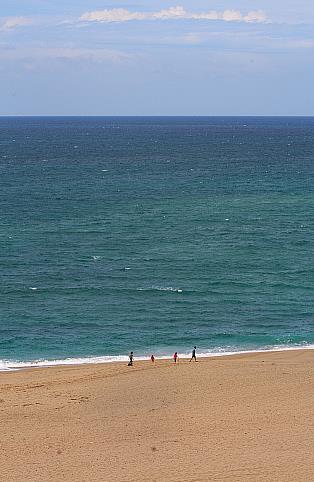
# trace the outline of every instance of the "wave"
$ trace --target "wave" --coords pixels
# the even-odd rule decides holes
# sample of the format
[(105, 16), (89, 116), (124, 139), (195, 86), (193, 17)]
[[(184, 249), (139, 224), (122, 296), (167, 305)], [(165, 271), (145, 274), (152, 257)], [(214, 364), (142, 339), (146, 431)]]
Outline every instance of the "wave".
[[(0, 371), (15, 371), (30, 368), (42, 368), (47, 367), (77, 365), (125, 362), (128, 362), (128, 356), (124, 355), (104, 355), (106, 356), (82, 357), (75, 358), (55, 359), (50, 360), (46, 359), (41, 359), (29, 361), (7, 360), (0, 360)], [(276, 345), (265, 347), (259, 349), (245, 350), (238, 350), (230, 348), (218, 348), (206, 351), (198, 352), (197, 355), (198, 358), (205, 358), (221, 356), (229, 356), (242, 354), (276, 352), (302, 350), (310, 350), (314, 349), (314, 344), (300, 344), (298, 345)], [(168, 360), (172, 359), (172, 354), (164, 354), (160, 355), (156, 354), (155, 356), (156, 360)], [(150, 355), (140, 355), (135, 357), (135, 361), (146, 361), (150, 360)], [(191, 354), (186, 352), (178, 353), (179, 358), (187, 359), (190, 358)]]
[[(58, 293), (62, 294), (71, 293), (91, 292), (98, 293), (134, 293), (139, 291), (144, 292), (161, 291), (182, 293), (189, 294), (202, 294), (203, 292), (199, 290), (185, 289), (169, 286), (128, 287), (104, 286), (91, 285), (83, 286), (76, 285), (60, 286), (52, 285), (50, 286), (40, 286), (10, 287), (5, 287), (0, 290), (3, 294), (18, 295), (26, 295), (31, 291), (39, 291), (41, 294), (46, 293)], [(130, 267), (123, 267), (118, 271), (129, 271), (133, 269)], [(92, 256), (93, 261), (97, 261), (101, 259), (101, 256)], [(209, 293), (215, 293), (215, 291), (206, 291)]]
[(156, 291), (154, 290), (160, 291), (164, 291), (181, 293), (184, 291), (180, 288), (177, 288), (169, 286), (164, 287), (160, 286), (152, 286), (148, 288), (137, 288), (137, 291)]

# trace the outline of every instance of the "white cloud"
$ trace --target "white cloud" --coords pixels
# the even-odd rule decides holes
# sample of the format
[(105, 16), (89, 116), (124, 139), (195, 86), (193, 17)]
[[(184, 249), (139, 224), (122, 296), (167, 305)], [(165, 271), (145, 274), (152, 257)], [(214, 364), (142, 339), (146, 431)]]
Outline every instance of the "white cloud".
[(261, 10), (256, 10), (258, 11), (251, 11), (244, 17), (244, 21), (249, 22), (257, 22), (257, 23), (261, 22), (265, 22), (267, 21), (267, 17), (265, 13)]
[(91, 21), (108, 22), (124, 22), (134, 20), (142, 20), (146, 19), (146, 13), (135, 12), (133, 13), (125, 9), (121, 8), (116, 8), (109, 10), (97, 11), (87, 12), (81, 16), (81, 20)]
[(17, 28), (17, 27), (26, 26), (32, 25), (33, 21), (29, 18), (27, 17), (17, 16), (15, 17), (9, 17), (5, 18), (3, 23), (1, 24), (0, 25), (0, 31), (8, 31)]
[(218, 11), (214, 10), (205, 12), (198, 13), (187, 11), (181, 6), (175, 6), (155, 12), (135, 12), (122, 8), (107, 9), (103, 10), (86, 12), (80, 18), (81, 21), (98, 22), (108, 23), (113, 22), (123, 22), (147, 20), (194, 20), (221, 20), (229, 22), (244, 22), (248, 23), (265, 22), (267, 18), (264, 12), (260, 10), (256, 11), (251, 11), (244, 15), (239, 10), (232, 10)]

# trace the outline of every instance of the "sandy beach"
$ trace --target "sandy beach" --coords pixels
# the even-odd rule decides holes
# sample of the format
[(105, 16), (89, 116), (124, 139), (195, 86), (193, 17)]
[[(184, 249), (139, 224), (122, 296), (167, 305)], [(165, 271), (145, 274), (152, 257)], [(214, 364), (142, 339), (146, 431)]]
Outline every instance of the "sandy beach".
[(251, 354), (201, 359), (195, 364), (182, 359), (176, 367), (169, 361), (157, 361), (154, 366), (148, 362), (137, 362), (131, 368), (122, 363), (24, 370), (0, 373), (0, 401), (1, 435), (0, 470), (2, 482), (28, 482), (181, 481), (296, 481), (309, 482), (314, 479), (314, 435), (313, 418), (314, 396), (314, 351), (301, 350)]

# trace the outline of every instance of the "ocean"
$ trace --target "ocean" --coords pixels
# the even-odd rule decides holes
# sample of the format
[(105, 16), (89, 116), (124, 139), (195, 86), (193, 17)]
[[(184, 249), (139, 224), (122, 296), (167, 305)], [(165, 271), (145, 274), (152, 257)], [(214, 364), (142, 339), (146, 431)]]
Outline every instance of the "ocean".
[(152, 355), (166, 357), (177, 351), (184, 357), (195, 344), (200, 355), (314, 346), (314, 118), (215, 117), (1, 117), (0, 122), (0, 264), (0, 369), (13, 369), (21, 366), (123, 360), (132, 349), (136, 359)]

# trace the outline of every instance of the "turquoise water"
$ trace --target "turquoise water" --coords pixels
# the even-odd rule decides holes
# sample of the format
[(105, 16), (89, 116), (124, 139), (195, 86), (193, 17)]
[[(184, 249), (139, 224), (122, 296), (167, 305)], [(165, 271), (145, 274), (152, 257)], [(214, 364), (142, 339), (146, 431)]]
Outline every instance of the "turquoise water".
[(195, 343), (201, 353), (215, 353), (310, 345), (314, 343), (314, 237), (314, 118), (0, 118), (0, 245), (1, 249), (0, 364), (14, 366), (17, 361), (80, 359), (88, 357), (119, 357), (132, 350), (139, 356), (151, 354), (168, 355), (175, 350), (186, 354)]

